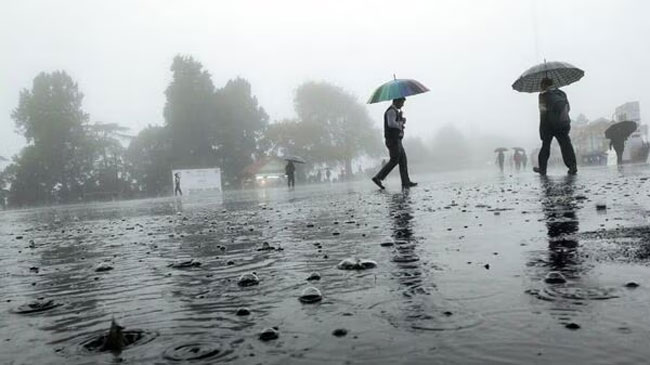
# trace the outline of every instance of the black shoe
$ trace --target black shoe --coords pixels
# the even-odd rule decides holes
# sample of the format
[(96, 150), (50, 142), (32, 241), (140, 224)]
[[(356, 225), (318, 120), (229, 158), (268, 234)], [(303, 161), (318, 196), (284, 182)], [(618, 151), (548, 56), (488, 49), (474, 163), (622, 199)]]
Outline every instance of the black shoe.
[(402, 185), (403, 188), (409, 188), (414, 187), (418, 185), (418, 183), (414, 182), (409, 182), (407, 183)]
[(542, 171), (539, 167), (533, 167), (533, 171), (543, 176), (547, 175), (546, 174), (546, 171)]
[(374, 177), (371, 179), (381, 190), (385, 189), (385, 188), (382, 183), (380, 179), (376, 177)]
[(571, 168), (568, 170), (568, 174), (571, 175), (577, 175), (577, 168), (573, 167), (575, 168)]

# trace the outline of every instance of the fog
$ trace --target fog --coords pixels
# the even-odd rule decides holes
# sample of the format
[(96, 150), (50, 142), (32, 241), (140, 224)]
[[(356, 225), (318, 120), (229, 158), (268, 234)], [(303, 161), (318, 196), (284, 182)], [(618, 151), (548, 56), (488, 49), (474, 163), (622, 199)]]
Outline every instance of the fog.
[[(451, 123), (467, 136), (496, 135), (519, 141), (519, 145), (534, 146), (537, 142), (537, 101), (535, 95), (515, 93), (510, 85), (527, 68), (546, 59), (567, 61), (585, 70), (586, 74), (582, 81), (565, 88), (571, 102), (574, 116), (581, 112), (591, 119), (611, 116), (614, 107), (626, 101), (640, 100), (643, 120), (648, 118), (650, 48), (648, 44), (650, 4), (644, 1), (520, 1), (348, 1), (341, 3), (306, 1), (84, 1), (27, 1), (5, 2), (0, 16), (2, 88), (0, 92), (0, 155), (10, 157), (26, 144), (24, 138), (17, 134), (10, 113), (18, 104), (19, 90), (29, 87), (37, 73), (66, 70), (84, 93), (83, 109), (90, 114), (90, 120), (117, 123), (131, 128), (132, 135), (148, 125), (163, 125), (164, 91), (171, 79), (170, 65), (175, 54), (191, 55), (209, 71), (217, 87), (240, 75), (251, 83), (252, 91), (272, 122), (294, 116), (293, 101), (294, 91), (303, 81), (328, 81), (357, 96), (364, 103), (376, 86), (394, 77), (417, 79), (430, 88), (432, 92), (408, 99), (404, 112), (408, 119), (407, 137), (417, 135), (430, 142), (440, 127)], [(367, 106), (378, 127), (386, 104)]]

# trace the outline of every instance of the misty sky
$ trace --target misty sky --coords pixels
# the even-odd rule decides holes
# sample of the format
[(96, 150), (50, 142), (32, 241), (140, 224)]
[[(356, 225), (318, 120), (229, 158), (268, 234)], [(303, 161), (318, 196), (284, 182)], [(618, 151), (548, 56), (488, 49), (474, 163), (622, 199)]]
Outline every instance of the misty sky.
[[(433, 90), (408, 100), (404, 110), (408, 121), (406, 133), (429, 138), (442, 124), (455, 123), (465, 134), (500, 133), (521, 139), (528, 147), (537, 143), (536, 95), (515, 93), (509, 85), (527, 68), (546, 59), (567, 61), (587, 71), (583, 80), (566, 88), (575, 118), (580, 111), (592, 119), (611, 116), (614, 107), (627, 101), (640, 100), (643, 120), (650, 118), (650, 19), (650, 2), (643, 0), (594, 0), (356, 1), (264, 0), (256, 1), (70, 0), (54, 1), (4, 1), (0, 15), (0, 77), (0, 154), (8, 157), (18, 152), (26, 141), (15, 133), (11, 112), (17, 105), (20, 89), (31, 88), (32, 79), (41, 71), (65, 70), (76, 80), (85, 96), (83, 106), (93, 121), (116, 122), (132, 128), (132, 135), (149, 124), (163, 124), (164, 91), (171, 78), (169, 68), (174, 54), (192, 55), (211, 72), (216, 87), (237, 76), (249, 79), (261, 105), (268, 111), (272, 121), (293, 116), (293, 91), (302, 81), (311, 80), (333, 82), (366, 101), (373, 89), (396, 74), (400, 78), (415, 78)], [(386, 104), (368, 106), (378, 125)]]

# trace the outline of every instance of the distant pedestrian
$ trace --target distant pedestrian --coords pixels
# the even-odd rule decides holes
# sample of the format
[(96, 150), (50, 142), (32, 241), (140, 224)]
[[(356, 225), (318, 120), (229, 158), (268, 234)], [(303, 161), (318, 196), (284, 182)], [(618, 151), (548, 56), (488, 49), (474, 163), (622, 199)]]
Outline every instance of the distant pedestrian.
[(401, 109), (405, 103), (405, 98), (393, 99), (392, 105), (384, 112), (384, 130), (385, 144), (389, 152), (389, 161), (371, 180), (382, 189), (384, 189), (382, 182), (396, 165), (399, 165), (401, 183), (403, 188), (415, 187), (417, 183), (411, 181), (409, 177), (407, 163), (407, 157), (402, 144), (402, 140), (404, 135), (404, 125), (407, 120), (403, 117)]
[(287, 177), (288, 187), (291, 188), (295, 187), (295, 166), (293, 162), (289, 160), (285, 168), (285, 172)]
[(325, 172), (327, 182), (330, 182), (331, 180), (331, 172), (330, 168), (326, 168), (326, 174)]
[(569, 136), (570, 126), (570, 119), (569, 115), (570, 107), (566, 94), (557, 88), (553, 87), (553, 80), (549, 78), (544, 78), (541, 82), (541, 87), (542, 91), (539, 95), (540, 125), (539, 130), (542, 143), (538, 158), (539, 167), (534, 167), (534, 171), (542, 175), (546, 175), (548, 160), (550, 156), (550, 149), (553, 138), (557, 140), (561, 150), (563, 160), (568, 169), (569, 175), (575, 175), (577, 172), (577, 166), (575, 153)]
[(629, 136), (637, 130), (638, 126), (637, 122), (631, 121), (624, 121), (615, 123), (605, 130), (605, 137), (610, 140), (609, 150), (614, 149), (616, 153), (617, 157), (617, 164), (619, 165), (623, 164), (623, 155), (625, 148), (625, 143)]
[(525, 151), (522, 151), (521, 154), (521, 160), (522, 168), (525, 170), (527, 166), (527, 163), (528, 157)]
[(518, 149), (514, 151), (513, 159), (516, 171), (520, 171), (521, 167), (521, 155)]
[(610, 139), (610, 144), (609, 149), (611, 150), (613, 148), (616, 154), (617, 160), (617, 165), (622, 165), (623, 163), (623, 156), (625, 145), (626, 138), (623, 138), (619, 136), (619, 138), (614, 138)]
[(505, 171), (504, 170), (504, 166), (505, 158), (504, 151), (500, 150), (497, 155), (496, 161), (498, 165), (501, 172)]
[(175, 187), (174, 194), (175, 196), (180, 195), (182, 196), (181, 183), (181, 179), (179, 171), (174, 174), (174, 183)]

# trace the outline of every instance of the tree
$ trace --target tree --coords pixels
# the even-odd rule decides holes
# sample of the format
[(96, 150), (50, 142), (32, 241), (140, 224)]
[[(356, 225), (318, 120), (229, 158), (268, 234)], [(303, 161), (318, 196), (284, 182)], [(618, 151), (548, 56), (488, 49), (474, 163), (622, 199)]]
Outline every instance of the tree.
[(171, 68), (172, 74), (172, 80), (165, 92), (167, 100), (164, 109), (165, 124), (169, 129), (171, 145), (171, 154), (173, 167), (213, 167), (216, 159), (213, 147), (216, 143), (215, 137), (214, 100), (214, 87), (210, 75), (199, 62), (195, 61), (191, 56), (178, 56), (174, 58)]
[(216, 120), (215, 127), (217, 154), (224, 176), (224, 180), (229, 184), (238, 186), (244, 177), (243, 173), (246, 167), (261, 157), (262, 149), (260, 145), (268, 124), (268, 116), (263, 108), (259, 106), (256, 98), (252, 95), (250, 82), (240, 77), (230, 81), (221, 89), (215, 93)]
[(306, 149), (310, 155), (306, 157), (315, 162), (324, 162), (335, 161), (344, 163), (347, 175), (352, 173), (352, 160), (362, 154), (375, 155), (381, 151), (381, 140), (379, 132), (374, 126), (364, 105), (360, 104), (353, 95), (348, 93), (341, 88), (325, 82), (306, 82), (298, 87), (294, 101), (294, 106), (301, 126), (309, 135), (310, 144)]
[(146, 196), (159, 196), (170, 192), (171, 176), (171, 145), (168, 128), (157, 126), (148, 126), (139, 133), (131, 142), (126, 152), (126, 159), (128, 166), (128, 171), (136, 190)]
[(85, 193), (114, 197), (121, 197), (125, 194), (128, 195), (130, 188), (129, 178), (125, 164), (125, 154), (126, 150), (121, 141), (131, 139), (131, 136), (124, 133), (130, 129), (115, 123), (109, 123), (98, 122), (86, 126), (86, 132), (88, 143), (85, 154), (91, 159), (82, 166), (90, 166), (91, 170), (85, 179)]
[(29, 145), (14, 162), (17, 166), (13, 167), (12, 190), (10, 197), (16, 204), (30, 204), (38, 201), (45, 202), (55, 200), (70, 201), (76, 198), (75, 192), (79, 190), (79, 146), (83, 144), (84, 135), (84, 127), (89, 117), (81, 108), (83, 96), (75, 82), (63, 70), (51, 73), (41, 73), (34, 80), (31, 90), (24, 89), (20, 94), (18, 107), (11, 113), (18, 131), (24, 135)]

